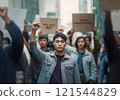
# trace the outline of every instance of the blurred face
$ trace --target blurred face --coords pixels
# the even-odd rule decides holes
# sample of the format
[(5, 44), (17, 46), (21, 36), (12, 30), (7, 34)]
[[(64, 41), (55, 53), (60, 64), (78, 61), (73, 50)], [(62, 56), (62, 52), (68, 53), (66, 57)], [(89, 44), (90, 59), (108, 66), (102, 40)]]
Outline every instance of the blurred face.
[(5, 47), (9, 45), (10, 44), (6, 41), (2, 41), (3, 45), (3, 47)]
[(59, 52), (63, 52), (66, 45), (66, 44), (65, 40), (60, 37), (56, 38), (55, 37), (55, 41), (53, 43), (54, 46), (56, 51)]
[(89, 38), (86, 38), (87, 47), (88, 46), (89, 46), (91, 42)]
[(79, 39), (77, 43), (79, 49), (85, 49), (85, 40), (83, 39)]
[(46, 47), (48, 43), (47, 39), (45, 38), (39, 40), (39, 44), (41, 47), (42, 48)]

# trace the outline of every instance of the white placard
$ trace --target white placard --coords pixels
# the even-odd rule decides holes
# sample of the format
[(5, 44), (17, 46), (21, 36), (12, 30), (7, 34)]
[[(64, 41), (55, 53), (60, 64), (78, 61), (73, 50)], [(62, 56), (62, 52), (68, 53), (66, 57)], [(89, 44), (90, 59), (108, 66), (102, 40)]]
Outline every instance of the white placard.
[[(22, 32), (24, 29), (24, 19), (26, 19), (26, 14), (27, 10), (26, 9), (12, 8), (8, 8), (8, 17), (15, 22)], [(4, 29), (5, 25), (5, 24), (4, 20), (0, 17), (0, 29)]]

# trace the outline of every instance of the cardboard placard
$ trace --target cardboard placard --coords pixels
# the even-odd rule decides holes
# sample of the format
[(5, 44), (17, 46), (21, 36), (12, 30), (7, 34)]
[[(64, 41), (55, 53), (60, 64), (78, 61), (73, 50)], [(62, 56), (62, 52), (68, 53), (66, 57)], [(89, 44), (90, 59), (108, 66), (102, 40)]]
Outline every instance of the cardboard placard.
[[(24, 21), (26, 18), (26, 14), (27, 10), (25, 9), (11, 8), (6, 9), (8, 10), (8, 13), (7, 14), (10, 19), (15, 22), (18, 27), (20, 28), (21, 32), (23, 32), (24, 28)], [(4, 20), (0, 17), (0, 29), (4, 29), (5, 25), (5, 24)]]
[(114, 10), (120, 10), (120, 0), (102, 0), (103, 10), (107, 11)]
[(87, 14), (73, 14), (72, 16), (73, 20), (73, 24), (72, 24), (74, 29), (75, 29), (76, 32), (87, 32), (92, 31), (92, 29), (95, 25), (95, 14), (91, 13)]
[(42, 34), (55, 34), (55, 31), (58, 27), (58, 19), (56, 18), (40, 18), (40, 22), (41, 26)]
[(9, 7), (9, 1), (7, 0), (0, 0), (0, 7)]
[(111, 17), (113, 29), (115, 31), (120, 31), (120, 10), (118, 11), (112, 11), (111, 13)]

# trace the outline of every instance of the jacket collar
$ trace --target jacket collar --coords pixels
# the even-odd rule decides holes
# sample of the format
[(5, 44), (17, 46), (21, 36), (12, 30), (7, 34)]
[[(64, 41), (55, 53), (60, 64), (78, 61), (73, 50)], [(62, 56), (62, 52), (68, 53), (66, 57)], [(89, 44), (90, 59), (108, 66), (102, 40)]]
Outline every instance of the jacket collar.
[[(64, 59), (69, 59), (71, 57), (64, 51), (65, 52)], [(50, 54), (50, 55), (55, 57), (56, 59), (56, 57), (55, 50), (54, 52)]]
[[(89, 51), (86, 49), (85, 48), (85, 52), (84, 56), (85, 56), (89, 55)], [(76, 48), (76, 53), (79, 54), (79, 52)]]

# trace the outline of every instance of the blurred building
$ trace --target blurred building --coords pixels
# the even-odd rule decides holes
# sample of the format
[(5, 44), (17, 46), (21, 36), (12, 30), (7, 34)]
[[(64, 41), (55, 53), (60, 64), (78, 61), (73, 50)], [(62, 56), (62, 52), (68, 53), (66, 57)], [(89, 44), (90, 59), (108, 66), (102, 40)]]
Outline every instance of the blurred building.
[(72, 26), (72, 13), (89, 13), (93, 12), (93, 0), (4, 0), (4, 2), (7, 1), (10, 7), (21, 8), (27, 9), (27, 20), (28, 20), (30, 24), (34, 21), (36, 15), (40, 15), (40, 17), (51, 18), (58, 18), (59, 23), (58, 24), (59, 28), (63, 28), (65, 31), (65, 32), (71, 28)]
[(51, 17), (55, 18), (57, 17), (59, 22), (58, 23), (59, 28), (63, 28), (65, 30), (65, 34), (72, 26), (72, 13), (92, 13), (93, 11), (93, 0), (39, 0), (39, 11), (40, 17), (50, 18)]
[(27, 19), (29, 23), (28, 28), (29, 32), (31, 30), (31, 26), (35, 18), (35, 16), (39, 14), (39, 2), (38, 4), (39, 0), (0, 0), (0, 2), (4, 2), (4, 4), (8, 5), (8, 7), (20, 8), (27, 9), (27, 14), (26, 19)]

